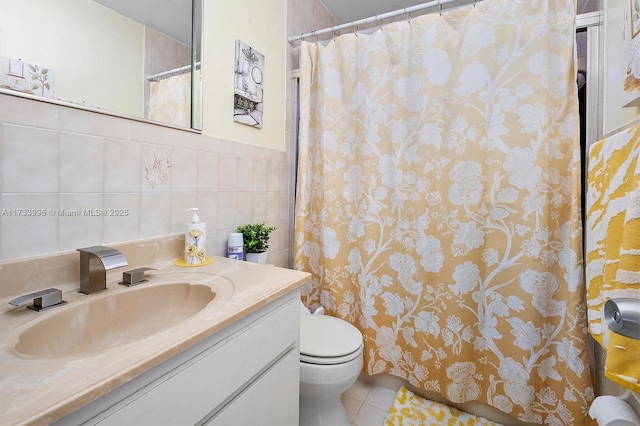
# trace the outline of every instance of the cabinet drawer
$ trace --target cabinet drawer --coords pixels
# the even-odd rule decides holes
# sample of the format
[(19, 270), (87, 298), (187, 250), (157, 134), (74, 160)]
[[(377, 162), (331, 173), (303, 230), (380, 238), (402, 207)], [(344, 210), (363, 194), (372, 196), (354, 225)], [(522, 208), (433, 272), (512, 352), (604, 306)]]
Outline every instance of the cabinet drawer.
[(220, 413), (206, 424), (212, 426), (252, 425), (273, 426), (297, 425), (299, 420), (299, 354), (297, 350), (293, 350), (249, 387)]
[(187, 368), (179, 368), (167, 374), (123, 401), (119, 410), (97, 424), (103, 425), (193, 425), (204, 419), (241, 387), (265, 371), (268, 366), (290, 349), (298, 346), (299, 332), (299, 303), (296, 299), (290, 300), (286, 303), (274, 309), (218, 343), (193, 360), (186, 363)]

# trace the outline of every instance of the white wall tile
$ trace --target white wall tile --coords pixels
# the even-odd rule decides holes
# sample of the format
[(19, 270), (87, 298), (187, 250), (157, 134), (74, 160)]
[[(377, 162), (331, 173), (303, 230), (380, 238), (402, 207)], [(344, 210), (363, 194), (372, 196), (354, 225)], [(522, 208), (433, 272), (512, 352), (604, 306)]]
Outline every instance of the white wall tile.
[(196, 191), (197, 187), (197, 170), (198, 164), (197, 151), (193, 150), (180, 149), (174, 148), (172, 152), (171, 160), (171, 189), (173, 192), (180, 191)]
[(219, 160), (217, 154), (207, 152), (199, 151), (197, 161), (197, 191), (218, 191)]
[(154, 145), (165, 146), (170, 146), (193, 149), (193, 138), (197, 139), (201, 137), (199, 134), (177, 129), (136, 121), (130, 121), (131, 125), (131, 134), (130, 139), (134, 141), (142, 142)]
[(236, 191), (237, 187), (238, 171), (238, 158), (230, 156), (219, 156), (219, 164), (218, 187), (219, 191)]
[(267, 192), (267, 205), (269, 206), (267, 210), (267, 222), (276, 222), (288, 219), (288, 200), (289, 194), (282, 192)]
[(138, 193), (104, 193), (103, 205), (108, 214), (104, 219), (104, 244), (109, 244), (128, 241), (140, 238), (141, 195)]
[(252, 191), (253, 187), (253, 159), (248, 157), (238, 157), (237, 182), (237, 189), (239, 192), (248, 191)]
[[(58, 197), (58, 251), (65, 251), (74, 250), (78, 248), (96, 245), (96, 242), (102, 243), (103, 239), (104, 215), (102, 214), (103, 204), (103, 194), (101, 192), (97, 194), (71, 194), (61, 193)], [(61, 214), (64, 211), (69, 214)]]
[(252, 217), (251, 221), (254, 223), (265, 222), (267, 221), (267, 192), (254, 192), (253, 195)]
[(196, 204), (199, 209), (199, 214), (201, 221), (207, 223), (208, 232), (210, 232), (218, 229), (218, 222), (217, 218), (218, 214), (218, 192), (199, 192), (197, 195), (197, 199)]
[(58, 107), (58, 130), (65, 132), (81, 133), (83, 134), (121, 139), (129, 139), (131, 132), (131, 120), (124, 119), (107, 115), (74, 108), (62, 107)]
[(171, 193), (143, 193), (141, 196), (140, 219), (140, 238), (148, 238), (170, 234), (171, 224)]
[(26, 192), (58, 192), (59, 145), (57, 132), (13, 125), (3, 125), (2, 185), (3, 192), (11, 192), (15, 193)]
[(136, 142), (113, 139), (105, 139), (104, 144), (104, 191), (110, 193), (139, 193), (141, 189), (142, 168), (141, 159), (141, 144)]
[(290, 222), (285, 220), (272, 224), (278, 228), (273, 232), (270, 237), (270, 250), (276, 250), (274, 251), (283, 250), (289, 248), (290, 244), (289, 240), (290, 232), (289, 233)]
[(236, 224), (236, 192), (219, 192), (218, 195), (218, 208), (217, 206), (218, 229), (235, 229), (237, 225)]
[[(36, 256), (57, 252), (57, 218), (55, 214), (58, 204), (58, 194), (0, 194), (2, 207), (5, 214), (0, 217), (0, 259), (5, 260)], [(33, 211), (31, 216), (27, 210)]]
[(236, 195), (236, 209), (235, 225), (238, 226), (244, 225), (252, 222), (253, 195), (252, 192), (238, 192)]
[[(165, 64), (175, 64), (177, 60), (177, 53), (175, 43), (172, 39), (164, 38), (164, 50), (163, 48), (164, 54), (164, 58)], [(171, 66), (174, 68), (176, 67)]]
[(59, 133), (60, 146), (59, 161), (60, 161), (59, 186), (59, 192), (103, 192), (104, 188), (104, 175), (103, 171), (104, 161), (104, 139), (101, 137), (95, 137), (86, 135), (67, 133)]
[(57, 129), (58, 121), (58, 112), (57, 108), (51, 105), (44, 103), (9, 95), (4, 94), (0, 96), (0, 113), (1, 121), (5, 123), (14, 124), (47, 129)]
[(266, 263), (281, 267), (287, 267), (288, 261), (288, 250), (273, 251), (269, 250), (268, 258)]
[(268, 184), (267, 191), (280, 191), (280, 180), (282, 176), (281, 163), (276, 161), (269, 161), (268, 167), (267, 186)]
[(254, 159), (253, 164), (253, 191), (259, 192), (260, 191), (267, 191), (268, 187), (268, 179), (269, 161), (264, 159)]

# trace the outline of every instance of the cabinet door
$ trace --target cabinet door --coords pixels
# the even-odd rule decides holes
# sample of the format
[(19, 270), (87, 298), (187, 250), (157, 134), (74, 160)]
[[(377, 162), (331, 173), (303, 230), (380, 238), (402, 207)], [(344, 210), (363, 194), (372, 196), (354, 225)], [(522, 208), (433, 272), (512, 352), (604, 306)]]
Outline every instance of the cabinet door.
[(299, 355), (297, 350), (293, 350), (283, 358), (235, 399), (221, 412), (206, 424), (213, 426), (249, 425), (276, 426), (297, 425), (299, 421)]
[(220, 406), (225, 404), (235, 392), (244, 388), (268, 371), (268, 367), (292, 348), (297, 353), (299, 334), (299, 301), (293, 300), (269, 312), (212, 348), (196, 361), (189, 361), (187, 368), (181, 368), (165, 376), (128, 399), (122, 407), (99, 422), (100, 426), (147, 425), (194, 425), (205, 419)]

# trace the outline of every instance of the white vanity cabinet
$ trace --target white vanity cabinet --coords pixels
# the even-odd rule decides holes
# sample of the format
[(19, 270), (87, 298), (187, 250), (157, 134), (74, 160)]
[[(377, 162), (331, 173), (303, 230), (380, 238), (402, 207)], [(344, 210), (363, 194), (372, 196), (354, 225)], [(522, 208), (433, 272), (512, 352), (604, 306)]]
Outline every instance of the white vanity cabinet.
[(59, 420), (55, 425), (235, 425), (294, 425), (298, 423), (299, 369), (299, 290), (295, 290), (242, 319), (78, 410)]

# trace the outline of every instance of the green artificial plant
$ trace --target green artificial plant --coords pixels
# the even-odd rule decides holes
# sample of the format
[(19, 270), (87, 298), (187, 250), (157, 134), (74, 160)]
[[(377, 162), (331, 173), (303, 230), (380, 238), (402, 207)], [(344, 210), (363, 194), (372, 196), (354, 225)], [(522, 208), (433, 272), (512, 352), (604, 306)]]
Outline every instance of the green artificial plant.
[(277, 229), (275, 226), (267, 227), (264, 223), (250, 224), (238, 226), (237, 231), (243, 234), (244, 251), (248, 253), (262, 253), (268, 250), (269, 234)]

